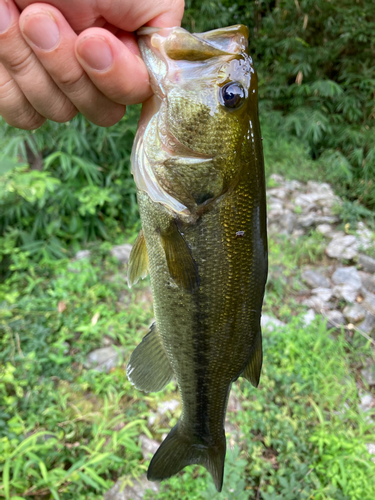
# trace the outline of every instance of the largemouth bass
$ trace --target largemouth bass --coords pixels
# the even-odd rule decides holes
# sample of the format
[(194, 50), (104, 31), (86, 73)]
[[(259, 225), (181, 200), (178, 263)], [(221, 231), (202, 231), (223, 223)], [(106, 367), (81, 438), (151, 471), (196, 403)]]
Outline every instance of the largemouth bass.
[(161, 29), (144, 27), (139, 33), (139, 46), (149, 72), (154, 97), (144, 104), (132, 154), (132, 169), (136, 184), (142, 227), (129, 259), (128, 281), (130, 286), (150, 273), (156, 321), (130, 358), (127, 369), (128, 378), (139, 389), (147, 392), (160, 391), (175, 375), (182, 398), (182, 416), (152, 458), (148, 471), (148, 480), (158, 481), (168, 478), (189, 464), (201, 464), (211, 473), (218, 491), (222, 489), (226, 444), (224, 422), (228, 398), (232, 383), (241, 375), (257, 387), (262, 363), (261, 310), (267, 274), (266, 206), (263, 156), (258, 114), (257, 79), (247, 47), (248, 29), (240, 25), (192, 35), (182, 28)]

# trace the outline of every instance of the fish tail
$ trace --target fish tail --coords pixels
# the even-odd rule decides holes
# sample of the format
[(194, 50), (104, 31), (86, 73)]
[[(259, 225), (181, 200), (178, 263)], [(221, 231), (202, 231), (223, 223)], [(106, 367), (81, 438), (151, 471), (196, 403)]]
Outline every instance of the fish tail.
[(169, 433), (156, 452), (150, 463), (147, 474), (148, 481), (160, 481), (169, 478), (177, 473), (186, 466), (196, 464), (204, 466), (211, 474), (218, 492), (222, 490), (226, 445), (225, 433), (219, 442), (210, 445), (204, 445), (198, 442), (194, 442), (194, 437), (181, 432), (179, 422)]

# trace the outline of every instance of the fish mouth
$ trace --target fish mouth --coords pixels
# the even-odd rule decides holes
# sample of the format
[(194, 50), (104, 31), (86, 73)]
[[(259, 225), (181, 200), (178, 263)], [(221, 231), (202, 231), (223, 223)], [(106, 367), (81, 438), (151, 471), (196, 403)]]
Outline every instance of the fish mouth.
[(172, 74), (174, 81), (185, 78), (195, 69), (195, 62), (203, 78), (211, 77), (218, 68), (212, 67), (209, 75), (207, 71), (210, 65), (204, 63), (214, 58), (230, 59), (248, 51), (248, 38), (249, 32), (247, 27), (243, 25), (235, 25), (229, 27), (217, 29), (202, 33), (191, 33), (180, 27), (165, 28), (151, 27), (142, 27), (137, 31), (138, 43), (145, 63), (149, 72), (151, 85), (154, 93), (162, 98), (166, 95), (162, 84), (164, 78)]
[[(196, 84), (208, 80), (208, 87), (218, 80), (218, 74), (223, 65), (229, 66), (232, 59), (242, 59), (247, 52), (248, 40), (248, 30), (243, 24), (201, 33), (193, 34), (180, 27), (165, 28), (151, 27), (144, 27), (137, 31), (138, 43), (143, 59), (148, 71), (154, 96), (144, 103), (137, 133), (132, 152), (132, 170), (138, 189), (146, 192), (154, 202), (160, 203), (174, 212), (188, 217), (192, 216), (191, 210), (184, 203), (172, 195), (171, 191), (167, 192), (159, 181), (156, 164), (168, 157), (180, 158), (189, 165), (205, 162), (212, 162), (215, 156), (202, 151), (195, 151), (179, 137), (175, 136), (165, 124), (168, 105), (168, 95), (177, 87), (196, 91)], [(212, 92), (205, 102), (209, 114), (213, 114), (218, 104), (216, 95)], [(157, 148), (161, 153), (156, 157), (147, 144), (154, 144), (155, 136), (159, 142)]]

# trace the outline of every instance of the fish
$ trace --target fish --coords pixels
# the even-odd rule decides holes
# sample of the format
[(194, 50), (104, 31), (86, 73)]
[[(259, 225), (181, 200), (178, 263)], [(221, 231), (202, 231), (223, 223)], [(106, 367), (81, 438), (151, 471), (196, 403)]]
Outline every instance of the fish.
[(132, 172), (135, 180), (142, 228), (133, 246), (128, 265), (128, 283), (130, 287), (149, 274), (154, 301), (155, 322), (131, 355), (127, 367), (127, 377), (136, 388), (145, 392), (160, 392), (175, 376), (182, 401), (181, 416), (153, 456), (146, 475), (150, 481), (161, 481), (175, 475), (186, 466), (196, 464), (204, 466), (210, 473), (218, 491), (222, 491), (226, 445), (224, 422), (231, 385), (241, 376), (258, 387), (262, 363), (261, 311), (267, 276), (267, 239), (264, 161), (258, 111), (257, 76), (248, 49), (248, 30), (243, 24), (200, 33), (191, 33), (181, 27), (167, 28), (144, 27), (137, 32), (142, 57), (147, 67), (154, 94), (143, 106), (132, 152)]

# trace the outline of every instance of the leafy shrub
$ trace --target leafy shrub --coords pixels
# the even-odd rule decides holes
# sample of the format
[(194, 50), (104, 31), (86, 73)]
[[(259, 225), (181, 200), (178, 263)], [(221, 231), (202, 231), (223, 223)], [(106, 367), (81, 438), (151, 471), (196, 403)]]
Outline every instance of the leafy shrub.
[[(134, 185), (130, 170), (130, 154), (138, 116), (138, 108), (133, 108), (118, 124), (108, 129), (101, 128), (89, 123), (81, 116), (74, 118), (70, 123), (61, 125), (49, 123), (33, 133), (18, 131), (2, 124), (0, 135), (3, 157), (0, 163), (0, 250), (0, 254), (11, 253), (12, 248), (19, 247), (37, 258), (46, 257), (64, 258), (69, 250), (77, 250), (83, 245), (98, 238), (112, 239), (126, 227), (133, 227), (138, 218)], [(21, 163), (13, 160), (21, 158)]]
[[(210, 0), (186, 0), (185, 25), (194, 30), (201, 31), (231, 24), (244, 23), (250, 28), (250, 52), (255, 60), (259, 75), (261, 112), (270, 114), (270, 121), (276, 121), (275, 128), (284, 128), (298, 137), (308, 146), (312, 158), (322, 157), (326, 167), (326, 177), (328, 181), (336, 183), (340, 193), (356, 199), (371, 209), (375, 210), (375, 126), (375, 66), (373, 61), (375, 20), (375, 7), (373, 1), (331, 0), (260, 0), (256, 2), (221, 0), (214, 2)], [(272, 111), (280, 111), (283, 119), (276, 115)]]

